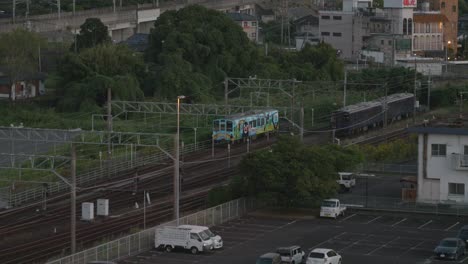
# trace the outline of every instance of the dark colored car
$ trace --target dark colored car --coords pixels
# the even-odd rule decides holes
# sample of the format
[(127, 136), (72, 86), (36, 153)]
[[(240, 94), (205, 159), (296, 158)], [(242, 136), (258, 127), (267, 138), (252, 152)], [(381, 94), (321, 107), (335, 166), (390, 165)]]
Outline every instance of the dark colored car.
[(264, 254), (258, 258), (256, 264), (281, 264), (281, 256), (277, 253), (267, 253), (265, 254)]
[(434, 252), (437, 258), (444, 259), (451, 259), (456, 260), (461, 256), (465, 255), (465, 242), (462, 240), (458, 238), (444, 238), (435, 249)]
[(466, 245), (467, 242), (468, 244), (468, 225), (463, 226), (461, 229), (460, 229), (458, 234), (457, 237), (464, 241)]

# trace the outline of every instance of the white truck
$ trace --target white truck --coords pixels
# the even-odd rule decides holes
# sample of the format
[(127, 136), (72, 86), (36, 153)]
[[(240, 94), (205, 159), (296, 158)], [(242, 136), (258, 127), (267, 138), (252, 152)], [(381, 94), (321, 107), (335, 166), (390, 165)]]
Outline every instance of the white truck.
[(189, 228), (198, 233), (201, 232), (205, 232), (212, 240), (214, 249), (219, 249), (223, 247), (223, 242), (222, 237), (212, 232), (209, 228), (205, 226), (191, 225), (181, 225), (178, 227), (183, 228)]
[(341, 215), (345, 215), (346, 207), (341, 205), (339, 200), (337, 199), (326, 199), (322, 201), (321, 206), (320, 213), (320, 217), (327, 217), (336, 218)]
[(339, 184), (341, 191), (345, 191), (348, 192), (352, 190), (352, 189), (356, 184), (355, 174), (350, 172), (339, 172), (338, 174), (338, 178), (336, 182)]
[(199, 252), (204, 252), (212, 250), (214, 248), (213, 241), (210, 236), (203, 231), (191, 228), (177, 227), (168, 227), (157, 228), (155, 235), (155, 248), (160, 249), (164, 249), (169, 252), (176, 248), (180, 248), (190, 250), (191, 254), (196, 254)]

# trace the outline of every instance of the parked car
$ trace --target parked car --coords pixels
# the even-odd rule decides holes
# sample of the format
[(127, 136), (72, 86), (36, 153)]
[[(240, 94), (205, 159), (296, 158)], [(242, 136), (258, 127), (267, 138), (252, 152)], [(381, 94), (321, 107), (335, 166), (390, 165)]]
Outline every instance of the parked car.
[(210, 236), (203, 231), (198, 228), (189, 228), (175, 227), (165, 226), (167, 227), (158, 228), (156, 229), (155, 238), (155, 248), (162, 248), (169, 252), (176, 248), (181, 248), (189, 250), (192, 254), (196, 254), (199, 252), (204, 252), (212, 250), (214, 248), (213, 241)]
[(300, 246), (294, 245), (296, 246), (282, 247), (277, 248), (276, 253), (280, 254), (281, 258), (282, 263), (298, 264), (302, 262), (304, 258), (305, 254), (305, 253), (301, 248)]
[(209, 236), (210, 236), (213, 242), (214, 249), (219, 249), (223, 247), (223, 242), (222, 237), (212, 232), (209, 228), (205, 226), (189, 225), (180, 225), (179, 228), (188, 228), (193, 230), (191, 231), (195, 231), (198, 233), (199, 231), (204, 232)]
[(342, 260), (342, 257), (337, 252), (332, 249), (318, 248), (316, 248), (311, 251), (308, 256), (306, 262), (306, 264), (341, 264)]
[(437, 258), (444, 259), (451, 259), (456, 260), (461, 256), (465, 255), (466, 251), (466, 249), (465, 242), (459, 238), (444, 238), (435, 249), (434, 252)]
[(467, 242), (468, 244), (468, 225), (466, 225), (462, 227), (459, 231), (457, 237), (464, 241), (466, 245)]
[(350, 192), (355, 185), (356, 183), (355, 174), (350, 172), (339, 172), (338, 175), (337, 183), (338, 183), (342, 192)]
[(339, 200), (337, 199), (326, 199), (322, 201), (320, 212), (320, 217), (327, 217), (336, 218), (341, 215), (345, 215), (346, 207), (341, 205)]
[(257, 259), (256, 264), (281, 264), (281, 256), (277, 253), (267, 253), (265, 254), (264, 254)]

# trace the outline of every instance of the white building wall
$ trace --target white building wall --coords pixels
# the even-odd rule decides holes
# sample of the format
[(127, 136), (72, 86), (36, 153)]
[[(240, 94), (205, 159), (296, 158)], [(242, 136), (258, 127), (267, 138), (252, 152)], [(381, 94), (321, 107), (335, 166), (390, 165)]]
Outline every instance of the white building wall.
[[(429, 134), (427, 141), (427, 174), (424, 178), (423, 171), (423, 135), (419, 134), (418, 154), (418, 200), (438, 200), (442, 201), (451, 200), (461, 202), (468, 203), (468, 170), (457, 170), (452, 167), (452, 153), (463, 154), (464, 146), (468, 144), (468, 136), (454, 135), (449, 135)], [(461, 183), (465, 184), (464, 195), (457, 195), (449, 194), (449, 183)], [(432, 156), (431, 149), (432, 144), (446, 144), (446, 156)]]

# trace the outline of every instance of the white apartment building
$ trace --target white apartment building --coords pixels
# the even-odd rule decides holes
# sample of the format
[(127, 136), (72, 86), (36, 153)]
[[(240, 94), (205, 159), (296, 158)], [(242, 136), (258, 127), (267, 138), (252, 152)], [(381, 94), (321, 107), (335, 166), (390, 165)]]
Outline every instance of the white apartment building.
[(418, 134), (418, 173), (417, 200), (420, 202), (429, 202), (450, 201), (464, 203), (468, 203), (468, 129), (464, 128), (446, 127), (417, 127), (408, 129), (410, 132), (414, 132)]

